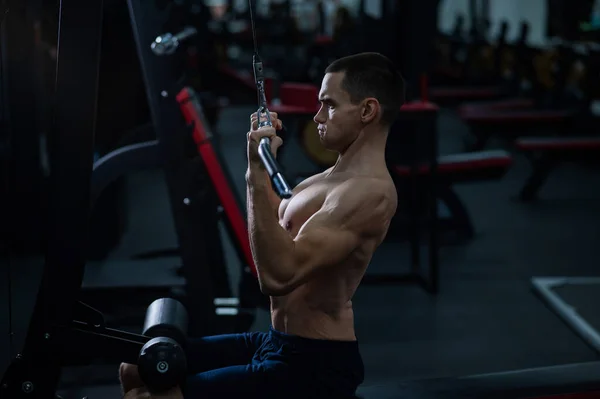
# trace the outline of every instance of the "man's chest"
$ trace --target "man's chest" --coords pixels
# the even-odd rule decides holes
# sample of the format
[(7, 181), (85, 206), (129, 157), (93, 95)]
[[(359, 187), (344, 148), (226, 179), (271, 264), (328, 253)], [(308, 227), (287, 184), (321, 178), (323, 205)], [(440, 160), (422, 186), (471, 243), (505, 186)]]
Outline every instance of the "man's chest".
[(294, 238), (302, 226), (313, 215), (320, 210), (328, 194), (332, 190), (332, 185), (325, 182), (316, 182), (294, 194), (292, 198), (281, 203), (279, 211), (279, 217), (280, 225), (286, 229)]

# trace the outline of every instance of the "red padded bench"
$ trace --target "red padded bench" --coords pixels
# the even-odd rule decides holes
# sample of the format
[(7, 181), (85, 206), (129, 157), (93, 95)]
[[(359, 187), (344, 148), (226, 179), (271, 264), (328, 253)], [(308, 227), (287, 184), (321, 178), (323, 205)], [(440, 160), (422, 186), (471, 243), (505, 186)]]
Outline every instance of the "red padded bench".
[(482, 108), (462, 108), (460, 118), (471, 127), (471, 133), (476, 137), (476, 143), (469, 149), (474, 150), (482, 150), (491, 136), (495, 134), (507, 138), (513, 139), (524, 134), (539, 134), (548, 130), (554, 130), (564, 128), (574, 119), (576, 112), (572, 110), (514, 110), (506, 111)]
[(535, 104), (535, 100), (524, 98), (509, 98), (509, 99), (487, 102), (476, 102), (464, 104), (458, 107), (458, 113), (460, 115), (479, 110), (491, 110), (495, 111), (520, 110), (532, 108)]
[[(283, 82), (279, 87), (279, 102), (268, 104), (270, 112), (276, 112), (280, 115), (303, 115), (308, 114), (312, 116), (316, 115), (320, 107), (318, 100), (319, 87), (309, 84), (289, 82)], [(272, 86), (273, 82), (270, 81), (265, 84), (267, 97), (272, 100)]]
[(574, 112), (569, 110), (521, 110), (501, 111), (492, 109), (480, 108), (467, 108), (461, 115), (461, 119), (470, 124), (484, 124), (493, 125), (502, 124), (506, 125), (519, 124), (560, 123), (574, 116)]
[[(319, 89), (317, 86), (310, 84), (288, 82), (280, 84), (279, 93), (281, 104), (298, 106), (310, 108), (317, 107), (319, 103), (318, 100)], [(318, 108), (316, 108), (317, 112)]]
[(532, 162), (532, 173), (528, 178), (520, 192), (519, 196), (522, 201), (533, 201), (537, 196), (537, 194), (551, 173), (559, 163), (564, 162), (572, 161), (576, 162), (588, 159), (597, 160), (600, 153), (600, 137), (528, 137), (515, 140), (515, 146), (518, 150), (527, 154)]
[[(504, 176), (512, 164), (512, 158), (506, 151), (495, 150), (469, 153), (446, 155), (438, 157), (437, 179), (436, 179), (438, 199), (445, 204), (451, 215), (449, 219), (439, 221), (441, 226), (446, 225), (452, 230), (462, 232), (465, 238), (469, 239), (474, 237), (475, 231), (469, 212), (457, 194), (453, 189), (453, 185), (457, 183), (496, 180)], [(395, 178), (409, 179), (415, 173), (416, 178), (430, 175), (430, 167), (426, 165), (419, 166), (414, 171), (410, 166), (402, 165), (397, 165), (391, 168)]]
[(319, 35), (314, 38), (313, 43), (314, 45), (321, 46), (328, 46), (334, 44), (334, 41), (332, 37), (328, 35)]
[(595, 152), (600, 151), (600, 137), (557, 137), (551, 138), (531, 137), (517, 139), (515, 142), (515, 147), (522, 151), (562, 152), (571, 151), (584, 152), (591, 151)]
[(492, 87), (443, 87), (431, 88), (429, 92), (430, 100), (435, 103), (446, 104), (466, 101), (481, 100), (490, 100), (499, 98), (503, 95), (503, 91), (498, 87), (490, 86)]
[[(282, 114), (296, 114), (300, 113), (309, 114), (316, 114), (320, 107), (318, 99), (319, 88), (313, 84), (295, 83), (291, 83), (287, 82), (280, 85), (279, 91), (280, 103), (276, 104), (270, 104), (269, 109), (273, 112), (277, 112)], [(401, 108), (401, 112), (420, 112), (424, 110), (438, 110), (437, 105), (430, 103), (426, 103), (419, 101), (415, 101), (404, 104)], [(272, 82), (266, 82), (266, 88), (267, 96), (270, 97)]]
[[(493, 150), (491, 151), (483, 151), (468, 153), (446, 155), (438, 157), (438, 166), (437, 173), (440, 178), (448, 181), (450, 184), (464, 182), (472, 182), (484, 180), (492, 180), (502, 178), (512, 163), (512, 158), (506, 151), (500, 150)], [(409, 177), (411, 174), (411, 166), (394, 166), (394, 171), (398, 176)], [(429, 174), (429, 167), (425, 165), (418, 167), (416, 171), (418, 175), (422, 175)]]

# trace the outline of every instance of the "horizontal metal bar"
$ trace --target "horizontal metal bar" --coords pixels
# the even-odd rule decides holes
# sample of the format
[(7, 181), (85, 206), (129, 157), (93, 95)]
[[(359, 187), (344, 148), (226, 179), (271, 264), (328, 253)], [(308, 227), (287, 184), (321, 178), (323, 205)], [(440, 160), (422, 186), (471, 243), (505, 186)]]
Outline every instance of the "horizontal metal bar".
[(553, 289), (560, 286), (569, 285), (600, 284), (600, 278), (590, 277), (532, 277), (531, 282), (534, 290), (547, 304), (551, 309), (589, 345), (600, 354), (600, 335), (597, 330), (579, 315), (575, 307), (571, 306), (558, 295)]

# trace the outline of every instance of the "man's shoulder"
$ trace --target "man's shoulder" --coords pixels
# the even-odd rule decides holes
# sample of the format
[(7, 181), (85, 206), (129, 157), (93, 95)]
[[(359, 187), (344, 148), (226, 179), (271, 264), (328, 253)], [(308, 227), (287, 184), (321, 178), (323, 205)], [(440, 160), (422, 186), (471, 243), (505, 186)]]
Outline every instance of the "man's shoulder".
[(325, 208), (334, 209), (345, 227), (365, 237), (378, 237), (381, 232), (389, 223), (396, 211), (397, 203), (397, 196), (393, 184), (388, 182), (384, 179), (360, 176), (353, 176), (336, 185), (334, 189), (329, 192), (324, 204)]
[(352, 176), (340, 183), (338, 187), (340, 191), (347, 193), (353, 193), (360, 197), (380, 197), (382, 196), (395, 198), (396, 190), (392, 179), (380, 176)]
[(397, 205), (397, 196), (395, 187), (391, 177), (389, 180), (383, 177), (363, 176), (352, 176), (339, 183), (330, 194), (332, 196), (339, 201), (354, 204), (359, 207), (370, 206), (377, 207), (385, 213), (391, 212), (394, 213)]

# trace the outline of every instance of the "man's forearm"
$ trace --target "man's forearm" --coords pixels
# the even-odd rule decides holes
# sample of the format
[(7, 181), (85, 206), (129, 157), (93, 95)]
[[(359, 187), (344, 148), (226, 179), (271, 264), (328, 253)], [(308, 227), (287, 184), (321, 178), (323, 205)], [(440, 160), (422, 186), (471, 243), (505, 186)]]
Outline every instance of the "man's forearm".
[(275, 191), (273, 190), (268, 172), (266, 170), (262, 171), (264, 175), (264, 181), (267, 186), (268, 186), (267, 191), (268, 196), (269, 200), (273, 206), (275, 213), (275, 215), (278, 219), (279, 215), (279, 209), (281, 202), (281, 200)]
[(285, 283), (292, 278), (295, 270), (294, 261), (294, 243), (289, 233), (280, 226), (272, 204), (269, 198), (269, 191), (273, 192), (269, 182), (264, 180), (261, 175), (249, 175), (247, 185), (247, 207), (250, 243), (254, 260), (262, 282), (272, 285)]

